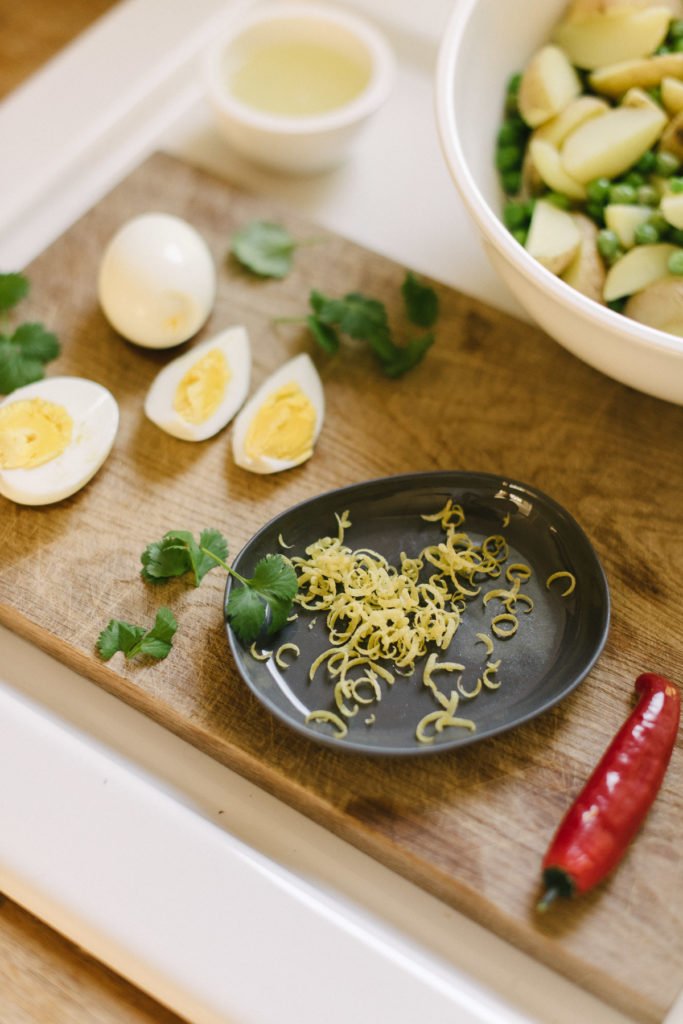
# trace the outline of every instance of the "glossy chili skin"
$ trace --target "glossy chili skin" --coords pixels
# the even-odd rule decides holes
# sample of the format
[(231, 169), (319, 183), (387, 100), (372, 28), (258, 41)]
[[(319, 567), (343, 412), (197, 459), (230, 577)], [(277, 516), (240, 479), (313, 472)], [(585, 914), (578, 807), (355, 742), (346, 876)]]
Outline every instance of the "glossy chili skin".
[(587, 891), (600, 882), (617, 864), (642, 823), (660, 787), (675, 743), (680, 718), (680, 695), (677, 687), (665, 678), (649, 672), (637, 677), (635, 685), (639, 700), (633, 711), (614, 738), (561, 824), (543, 861), (544, 879), (548, 890), (538, 909), (543, 909), (557, 895), (567, 896)]

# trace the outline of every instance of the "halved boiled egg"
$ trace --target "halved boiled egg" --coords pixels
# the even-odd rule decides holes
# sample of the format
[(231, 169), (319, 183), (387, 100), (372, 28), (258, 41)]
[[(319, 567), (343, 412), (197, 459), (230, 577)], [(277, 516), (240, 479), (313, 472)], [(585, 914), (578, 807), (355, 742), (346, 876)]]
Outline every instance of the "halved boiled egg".
[(299, 465), (311, 456), (322, 426), (324, 415), (324, 395), (321, 381), (309, 355), (302, 354), (289, 361), (267, 379), (249, 401), (236, 419), (233, 432), (233, 456), (238, 465), (253, 472), (264, 474), (273, 473)]
[(149, 390), (145, 403), (145, 412), (148, 418), (166, 432), (183, 440), (202, 441), (214, 435), (232, 419), (243, 403), (248, 393), (251, 367), (251, 352), (247, 331), (240, 326), (230, 328), (194, 347), (188, 352), (172, 361), (158, 373)]
[(20, 504), (29, 505), (43, 505), (62, 500), (82, 488), (94, 475), (110, 453), (118, 429), (119, 415), (117, 402), (106, 388), (90, 380), (74, 377), (54, 377), (19, 388), (0, 403), (0, 494)]
[(149, 213), (134, 218), (122, 226), (106, 247), (100, 266), (98, 282), (98, 295), (103, 312), (112, 326), (128, 340), (145, 347), (164, 348), (178, 345), (196, 334), (208, 318), (214, 303), (216, 287), (215, 266), (206, 242), (192, 226), (180, 218), (164, 213)]

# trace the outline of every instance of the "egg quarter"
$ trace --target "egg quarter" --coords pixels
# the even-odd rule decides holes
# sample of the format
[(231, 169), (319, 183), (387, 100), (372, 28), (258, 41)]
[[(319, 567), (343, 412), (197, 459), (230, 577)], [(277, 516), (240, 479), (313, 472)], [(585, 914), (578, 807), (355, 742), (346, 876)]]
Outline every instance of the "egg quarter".
[(45, 379), (15, 390), (0, 403), (0, 494), (18, 504), (36, 506), (55, 503), (71, 496), (87, 484), (105, 462), (113, 446), (119, 425), (119, 407), (112, 394), (99, 383), (83, 378), (63, 376)]
[(205, 440), (215, 435), (229, 423), (243, 404), (248, 394), (251, 374), (251, 348), (248, 333), (243, 326), (233, 326), (196, 345), (189, 351), (173, 360), (160, 370), (148, 390), (144, 407), (147, 418), (167, 433), (182, 440), (196, 442)]
[(324, 393), (322, 383), (310, 356), (304, 353), (288, 361), (265, 380), (246, 404), (235, 421), (232, 442), (234, 462), (241, 467), (258, 474), (269, 474), (295, 467), (310, 458), (322, 427), (325, 409)]

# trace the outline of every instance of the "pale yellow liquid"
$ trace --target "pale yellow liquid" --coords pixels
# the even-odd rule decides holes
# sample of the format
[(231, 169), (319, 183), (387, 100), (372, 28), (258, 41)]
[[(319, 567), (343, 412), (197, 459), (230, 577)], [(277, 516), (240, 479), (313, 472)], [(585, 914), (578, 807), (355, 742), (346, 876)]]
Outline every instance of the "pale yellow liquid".
[(302, 41), (286, 41), (268, 45), (253, 51), (232, 75), (230, 86), (233, 95), (242, 102), (262, 112), (297, 117), (317, 115), (345, 105), (355, 98), (369, 82), (369, 70), (357, 61), (330, 47)]

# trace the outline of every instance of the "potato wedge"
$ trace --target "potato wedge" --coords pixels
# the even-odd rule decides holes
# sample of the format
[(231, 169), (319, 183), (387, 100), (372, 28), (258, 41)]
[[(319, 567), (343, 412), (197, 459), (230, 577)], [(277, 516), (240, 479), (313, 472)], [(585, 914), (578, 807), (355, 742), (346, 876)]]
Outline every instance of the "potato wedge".
[(581, 200), (585, 198), (586, 194), (585, 187), (570, 177), (563, 166), (558, 149), (545, 140), (537, 138), (530, 141), (529, 148), (529, 154), (533, 164), (544, 183), (551, 190), (563, 193), (572, 199)]
[(613, 178), (621, 174), (640, 158), (658, 139), (667, 122), (665, 112), (645, 107), (620, 107), (582, 123), (566, 140), (561, 151), (562, 164), (570, 177), (584, 184), (597, 177), (603, 176)]
[(683, 277), (672, 275), (663, 278), (650, 285), (629, 299), (624, 309), (626, 315), (639, 322), (674, 335), (683, 336)]
[(624, 95), (620, 104), (623, 107), (648, 107), (657, 110), (661, 110), (660, 106), (654, 98), (649, 93), (638, 87), (632, 87)]
[(546, 188), (540, 175), (532, 160), (528, 145), (527, 147), (522, 166), (522, 183), (520, 192), (520, 196), (525, 199), (531, 198), (544, 192)]
[(672, 153), (683, 163), (683, 111), (681, 111), (670, 120), (663, 132), (660, 139), (660, 149), (668, 151)]
[(558, 275), (565, 271), (575, 256), (581, 240), (580, 232), (571, 214), (543, 200), (538, 200), (535, 205), (527, 238), (526, 247), (527, 251), (549, 270)]
[(568, 9), (565, 20), (580, 19), (591, 15), (615, 13), (619, 11), (636, 9), (640, 10), (655, 6), (665, 6), (669, 9), (671, 17), (683, 17), (683, 0), (572, 0)]
[(648, 56), (654, 52), (666, 36), (670, 19), (670, 10), (665, 6), (652, 6), (640, 10), (632, 8), (619, 9), (562, 21), (553, 34), (553, 41), (564, 50), (572, 64), (584, 69), (592, 70), (620, 62)]
[(668, 113), (673, 116), (683, 110), (683, 80), (667, 76), (662, 79), (661, 86), (661, 93), (662, 101)]
[(564, 281), (586, 296), (598, 302), (603, 303), (602, 293), (606, 274), (605, 268), (597, 248), (598, 228), (590, 218), (578, 213), (571, 216), (579, 230), (580, 240), (577, 251), (572, 261), (562, 275)]
[(581, 92), (581, 84), (577, 74), (562, 50), (555, 46), (549, 45), (539, 50), (531, 59), (523, 73), (518, 95), (518, 105), (521, 116), (528, 125), (533, 128), (542, 124), (558, 114)]
[(670, 194), (663, 197), (660, 204), (660, 211), (667, 221), (674, 227), (679, 229), (683, 229), (683, 193)]
[(590, 86), (597, 92), (616, 99), (632, 87), (647, 89), (659, 85), (665, 77), (683, 78), (683, 53), (671, 53), (635, 60), (629, 60), (602, 67), (592, 72), (589, 78)]
[(679, 250), (677, 246), (666, 243), (636, 246), (629, 251), (611, 267), (607, 273), (603, 290), (603, 297), (606, 302), (632, 295), (668, 275), (668, 262), (671, 255)]
[(653, 210), (650, 206), (619, 204), (609, 204), (605, 207), (604, 214), (606, 226), (616, 234), (623, 249), (631, 249), (635, 243), (635, 231), (638, 226), (644, 223), (651, 217)]
[(610, 109), (606, 101), (592, 95), (582, 95), (571, 101), (559, 114), (536, 129), (532, 134), (532, 138), (539, 138), (559, 148), (567, 137), (572, 132), (585, 121), (600, 114), (604, 113)]

